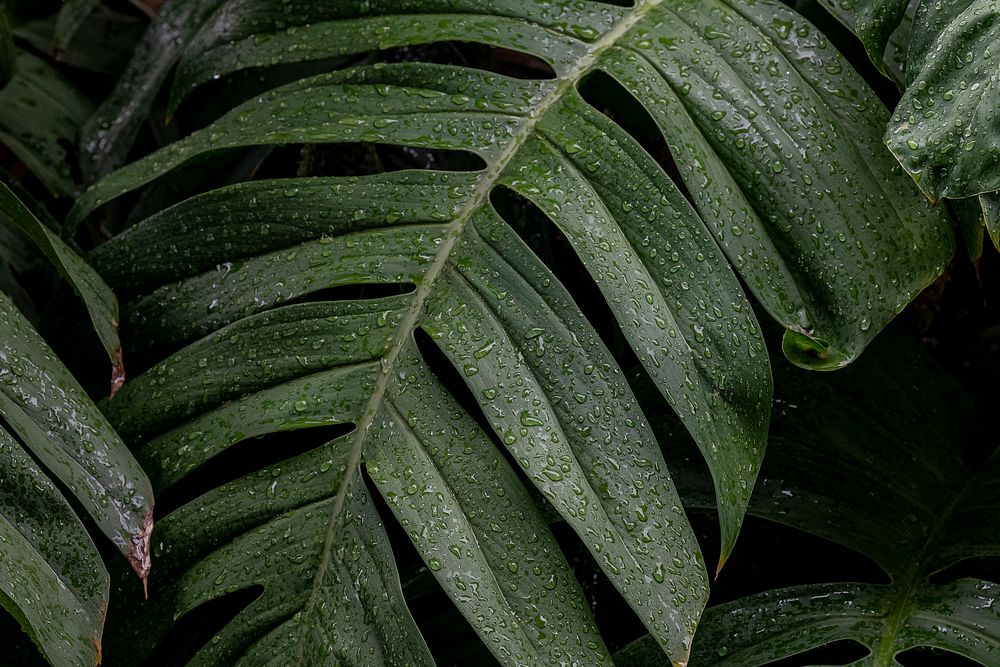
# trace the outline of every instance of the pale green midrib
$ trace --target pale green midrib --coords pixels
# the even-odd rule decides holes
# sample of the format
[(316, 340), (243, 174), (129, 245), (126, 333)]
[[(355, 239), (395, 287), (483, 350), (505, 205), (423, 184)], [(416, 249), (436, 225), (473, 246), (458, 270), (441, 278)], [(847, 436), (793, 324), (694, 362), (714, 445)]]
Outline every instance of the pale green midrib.
[(981, 471), (970, 478), (947, 506), (938, 516), (922, 545), (913, 558), (910, 567), (897, 579), (891, 585), (891, 596), (894, 602), (885, 615), (887, 628), (878, 646), (873, 648), (872, 657), (878, 667), (891, 667), (894, 663), (895, 644), (904, 621), (907, 617), (906, 611), (916, 594), (921, 578), (927, 574), (926, 556), (939, 544), (943, 532), (958, 507), (969, 493), (981, 484), (985, 476), (992, 472), (988, 460), (1000, 456), (1000, 449), (983, 463)]
[[(663, 0), (641, 0), (632, 10), (623, 16), (622, 20), (595, 42), (574, 68), (561, 78), (549, 93), (539, 104), (486, 171), (465, 207), (448, 226), (441, 246), (414, 294), (408, 313), (398, 327), (394, 342), (382, 361), (382, 372), (357, 427), (345, 473), (331, 508), (322, 555), (307, 604), (303, 612), (303, 622), (307, 623), (321, 591), (325, 574), (332, 556), (336, 529), (340, 522), (347, 492), (358, 470), (367, 436), (392, 377), (391, 371), (415, 328), (435, 282), (445, 269), (451, 253), (472, 215), (484, 204), (503, 173), (544, 116), (586, 74), (594, 67), (600, 54), (613, 45), (626, 33), (652, 8), (660, 4)], [(305, 640), (299, 637), (296, 664), (303, 665)]]

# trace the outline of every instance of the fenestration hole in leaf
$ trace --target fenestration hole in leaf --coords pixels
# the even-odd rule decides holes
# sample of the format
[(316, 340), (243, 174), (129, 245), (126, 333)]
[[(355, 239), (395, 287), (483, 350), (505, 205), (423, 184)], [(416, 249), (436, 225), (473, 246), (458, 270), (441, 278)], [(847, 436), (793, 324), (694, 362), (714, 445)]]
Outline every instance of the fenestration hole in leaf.
[(868, 648), (853, 640), (840, 640), (783, 659), (767, 663), (761, 667), (809, 667), (820, 664), (827, 665), (847, 665), (868, 656), (870, 652)]
[(948, 584), (960, 579), (970, 577), (996, 582), (1000, 582), (1000, 557), (995, 556), (991, 557), (986, 556), (974, 558), (965, 559), (930, 576), (930, 580), (933, 584), (940, 585)]
[(600, 290), (561, 230), (532, 202), (507, 187), (497, 187), (491, 194), (491, 203), (495, 209), (565, 287), (615, 358), (621, 368), (631, 368), (638, 365), (638, 359), (618, 326), (613, 314)]
[(980, 663), (971, 659), (942, 649), (930, 647), (917, 647), (903, 652), (896, 656), (897, 661), (904, 667), (982, 667)]
[(229, 593), (205, 603), (190, 611), (173, 624), (168, 633), (143, 663), (147, 667), (155, 667), (163, 665), (186, 665), (212, 637), (224, 628), (242, 611), (264, 593), (262, 585), (249, 588)]
[(688, 201), (693, 203), (693, 199), (688, 191), (666, 141), (658, 126), (642, 104), (612, 76), (600, 71), (595, 71), (584, 79), (578, 86), (578, 92), (592, 107), (606, 116), (627, 132), (657, 163), (669, 177)]
[(339, 301), (374, 299), (411, 293), (417, 287), (412, 283), (360, 283), (351, 285), (342, 285), (319, 289), (281, 303), (281, 307), (294, 304)]
[(423, 329), (417, 328), (413, 334), (418, 351), (435, 377), (458, 402), (463, 409), (470, 415), (484, 433), (504, 456), (515, 472), (523, 479), (520, 468), (509, 454), (508, 447), (502, 446), (493, 429), (472, 392), (466, 384), (461, 375), (444, 353)]
[(256, 471), (275, 465), (323, 445), (336, 438), (351, 432), (355, 424), (345, 423), (287, 431), (273, 432), (259, 437), (249, 438), (229, 447), (224, 451), (198, 467), (173, 486), (158, 491), (154, 513), (157, 521), (185, 504), (218, 487)]

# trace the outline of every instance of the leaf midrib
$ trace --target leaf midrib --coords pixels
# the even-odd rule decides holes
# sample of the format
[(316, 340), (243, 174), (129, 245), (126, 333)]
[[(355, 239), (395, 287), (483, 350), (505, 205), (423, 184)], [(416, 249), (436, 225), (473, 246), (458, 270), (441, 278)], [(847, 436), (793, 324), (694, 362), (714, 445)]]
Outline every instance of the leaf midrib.
[[(437, 280), (445, 270), (450, 256), (472, 215), (485, 203), (504, 172), (547, 112), (594, 67), (601, 53), (612, 46), (649, 11), (664, 0), (641, 0), (613, 28), (600, 37), (565, 76), (559, 78), (555, 86), (535, 108), (522, 126), (498, 154), (496, 160), (487, 168), (467, 204), (447, 227), (442, 245), (417, 288), (407, 314), (398, 327), (392, 346), (382, 360), (382, 371), (356, 429), (345, 473), (331, 508), (322, 555), (310, 595), (303, 614), (303, 621), (307, 622), (318, 599), (332, 555), (336, 530), (341, 520), (347, 493), (359, 468), (366, 438), (393, 376), (392, 370), (417, 324)], [(295, 664), (303, 665), (305, 642), (300, 637)]]
[(894, 579), (891, 588), (892, 605), (885, 616), (887, 629), (878, 645), (873, 648), (872, 656), (880, 667), (892, 665), (895, 657), (897, 640), (905, 620), (916, 615), (907, 612), (922, 580), (928, 573), (927, 557), (938, 545), (949, 522), (968, 494), (980, 486), (991, 471), (989, 460), (1000, 455), (1000, 449), (981, 465), (981, 471), (970, 477), (937, 518), (923, 543), (916, 552), (910, 566), (900, 578)]

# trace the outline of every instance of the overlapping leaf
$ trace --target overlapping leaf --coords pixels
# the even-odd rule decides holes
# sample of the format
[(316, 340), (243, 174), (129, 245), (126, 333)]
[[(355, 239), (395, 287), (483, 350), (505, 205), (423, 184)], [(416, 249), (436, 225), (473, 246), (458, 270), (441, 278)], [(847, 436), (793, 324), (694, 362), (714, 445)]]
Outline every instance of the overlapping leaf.
[(125, 374), (120, 340), (118, 334), (118, 304), (115, 296), (95, 271), (54, 233), (35, 217), (6, 184), (0, 182), (0, 222), (10, 222), (34, 242), (39, 249), (57, 270), (70, 284), (84, 303), (93, 325), (112, 363), (111, 393), (114, 394), (124, 381)]
[(0, 295), (0, 460), (3, 492), (0, 502), (0, 524), (2, 551), (0, 575), (0, 603), (17, 618), (52, 664), (74, 666), (99, 662), (101, 630), (108, 601), (108, 577), (90, 538), (66, 499), (47, 477), (47, 473), (60, 480), (144, 580), (148, 574), (152, 499), (148, 480), (101, 413), (6, 296)]
[[(594, 281), (643, 365), (694, 436), (714, 475), (723, 533), (723, 561), (733, 546), (763, 452), (769, 412), (770, 375), (756, 320), (728, 262), (733, 263), (767, 309), (789, 329), (785, 346), (797, 363), (824, 368), (844, 366), (941, 268), (951, 254), (951, 234), (879, 143), (885, 114), (871, 91), (813, 27), (777, 3), (645, 1), (626, 9), (595, 2), (492, 3), (455, 2), (361, 3), (245, 3), (224, 3), (195, 39), (175, 78), (176, 99), (201, 82), (239, 69), (446, 40), (471, 40), (533, 53), (553, 65), (553, 80), (516, 80), (471, 68), (419, 63), (365, 66), (303, 79), (245, 102), (209, 126), (108, 177), (84, 194), (70, 218), (70, 228), (102, 204), (215, 151), (253, 145), (357, 141), (475, 152), (487, 166), (472, 173), (400, 172), (353, 178), (259, 181), (211, 191), (156, 214), (97, 250), (94, 259), (107, 279), (137, 292), (128, 314), (138, 336), (155, 350), (184, 348), (125, 389), (111, 409), (164, 488), (248, 436), (333, 422), (355, 428), (332, 445), (343, 468), (334, 490), (295, 502), (323, 504), (326, 527), (310, 528), (305, 554), (313, 580), (285, 610), (297, 609), (294, 629), (255, 602), (198, 659), (252, 655), (272, 633), (287, 633), (280, 653), (287, 661), (320, 641), (352, 654), (361, 644), (355, 632), (322, 640), (314, 613), (338, 576), (331, 543), (315, 534), (336, 535), (353, 520), (347, 499), (361, 461), (402, 524), (431, 526), (410, 536), (441, 584), (502, 662), (572, 657), (589, 665), (606, 656), (585, 611), (537, 633), (547, 595), (577, 600), (576, 583), (552, 576), (553, 593), (538, 583), (566, 566), (554, 545), (542, 548), (548, 564), (529, 567), (488, 546), (488, 531), (528, 512), (497, 507), (498, 520), (481, 522), (485, 498), (448, 477), (452, 458), (438, 459), (442, 438), (456, 438), (465, 457), (484, 447), (501, 480), (514, 478), (492, 446), (502, 447), (574, 530), (671, 659), (683, 663), (706, 593), (704, 566), (653, 439), (615, 363), (551, 272), (532, 255), (489, 203), (495, 187), (508, 187), (533, 202), (561, 230)], [(627, 132), (585, 102), (575, 88), (590, 72), (607, 72), (642, 101), (663, 131), (693, 204)], [(412, 343), (417, 329), (428, 334), (478, 400), (495, 446), (438, 387)], [(300, 333), (306, 305), (285, 305), (332, 288), (373, 284), (414, 291), (356, 301), (321, 301), (338, 328), (310, 340)], [(187, 574), (172, 584), (168, 613), (175, 617), (227, 590), (203, 587)], [(215, 568), (216, 556), (200, 534), (184, 540), (182, 566)], [(278, 516), (267, 512), (225, 534), (242, 544), (254, 530), (271, 531)], [(267, 322), (275, 349), (239, 345)], [(268, 585), (266, 569), (234, 586)], [(365, 365), (370, 379), (340, 377)], [(407, 395), (435, 399), (406, 408)], [(486, 582), (470, 593), (470, 571)], [(437, 420), (453, 413), (457, 432)]]
[[(938, 2), (899, 0), (866, 0), (859, 2), (822, 1), (861, 38), (875, 63), (881, 65), (884, 56), (904, 92), (888, 126), (885, 139), (893, 153), (929, 199), (959, 199), (979, 196), (991, 237), (998, 244), (993, 202), (1000, 187), (1000, 94), (997, 90), (998, 68), (995, 54), (1000, 36), (1000, 9), (994, 0), (959, 0), (952, 2)], [(900, 43), (891, 59), (885, 49), (891, 37)]]
[[(809, 584), (761, 593), (708, 609), (700, 625), (692, 665), (760, 665), (840, 640), (855, 640), (872, 650), (869, 656), (853, 664), (882, 667), (896, 666), (895, 655), (913, 647), (934, 647), (966, 656), (984, 665), (994, 665), (1000, 652), (1000, 583), (968, 577), (932, 582), (930, 576), (966, 559), (1000, 555), (1000, 533), (994, 518), (1000, 506), (1000, 458), (995, 452), (984, 461), (975, 453), (976, 419), (969, 401), (953, 381), (908, 339), (880, 342), (854, 367), (835, 377), (782, 373), (775, 378), (780, 391), (771, 447), (750, 512), (846, 545), (870, 557), (891, 576), (891, 584), (853, 583)], [(617, 665), (654, 665), (651, 642), (643, 640), (616, 657)]]

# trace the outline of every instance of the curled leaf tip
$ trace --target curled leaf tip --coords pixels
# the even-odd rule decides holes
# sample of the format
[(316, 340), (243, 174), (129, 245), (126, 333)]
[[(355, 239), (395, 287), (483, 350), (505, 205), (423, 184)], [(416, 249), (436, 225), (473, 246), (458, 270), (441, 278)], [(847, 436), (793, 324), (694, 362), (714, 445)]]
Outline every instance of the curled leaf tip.
[(724, 554), (720, 557), (715, 573), (714, 578), (717, 580), (722, 570), (728, 559), (728, 554)]
[(116, 353), (116, 363), (113, 364), (112, 369), (110, 394), (109, 398), (113, 398), (123, 385), (125, 380), (125, 372), (123, 364), (121, 360), (121, 353), (120, 349)]
[(149, 573), (151, 569), (151, 560), (150, 549), (153, 526), (153, 518), (151, 511), (145, 518), (142, 530), (131, 538), (133, 547), (127, 559), (142, 582), (144, 591), (144, 598), (148, 600), (148, 589), (147, 582)]
[(790, 328), (785, 331), (782, 343), (782, 349), (787, 359), (797, 366), (810, 370), (826, 371), (839, 369), (849, 364), (854, 358), (833, 348), (827, 341), (814, 336), (809, 332)]

